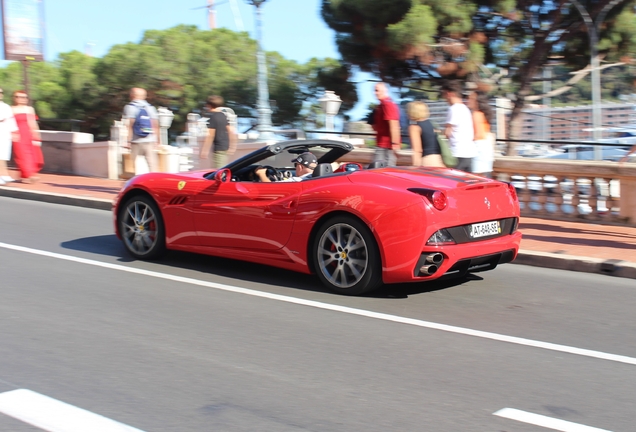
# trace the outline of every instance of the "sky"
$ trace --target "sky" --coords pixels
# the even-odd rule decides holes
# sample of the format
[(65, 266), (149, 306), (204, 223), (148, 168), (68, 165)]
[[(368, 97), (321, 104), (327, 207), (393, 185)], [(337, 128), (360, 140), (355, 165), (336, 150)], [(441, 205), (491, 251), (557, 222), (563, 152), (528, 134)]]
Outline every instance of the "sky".
[[(195, 25), (203, 30), (209, 28), (206, 6), (208, 0), (43, 0), (45, 31), (45, 60), (54, 61), (60, 53), (76, 50), (98, 57), (104, 56), (113, 45), (140, 41), (145, 30), (152, 29), (166, 29), (181, 24)], [(328, 57), (340, 58), (335, 43), (335, 33), (325, 24), (320, 15), (321, 0), (268, 0), (261, 6), (263, 22), (263, 49), (281, 53), (284, 57), (303, 63), (313, 57), (322, 58)], [(235, 31), (244, 29), (255, 39), (255, 8), (243, 0), (215, 0), (216, 20), (217, 27), (224, 27)], [(372, 77), (367, 74), (356, 74), (353, 79), (357, 82), (360, 102), (349, 114), (355, 118), (363, 115), (369, 103), (373, 101), (373, 82), (368, 82)]]

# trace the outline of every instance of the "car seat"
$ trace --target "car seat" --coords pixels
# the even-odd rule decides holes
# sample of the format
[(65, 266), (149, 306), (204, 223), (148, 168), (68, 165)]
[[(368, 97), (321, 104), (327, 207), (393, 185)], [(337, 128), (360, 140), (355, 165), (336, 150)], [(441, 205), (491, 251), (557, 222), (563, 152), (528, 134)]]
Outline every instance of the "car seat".
[(386, 161), (375, 161), (371, 163), (370, 163), (367, 169), (371, 169), (378, 168), (387, 167), (387, 165)]
[(312, 177), (313, 178), (327, 175), (332, 173), (333, 171), (332, 167), (330, 163), (323, 163), (317, 165), (313, 172)]

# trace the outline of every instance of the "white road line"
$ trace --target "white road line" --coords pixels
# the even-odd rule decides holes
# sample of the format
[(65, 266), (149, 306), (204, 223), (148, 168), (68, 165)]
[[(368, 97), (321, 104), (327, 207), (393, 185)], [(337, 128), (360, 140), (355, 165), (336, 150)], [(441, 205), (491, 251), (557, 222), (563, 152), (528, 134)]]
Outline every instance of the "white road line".
[(12, 250), (79, 263), (167, 280), (263, 298), (355, 315), (453, 333), (549, 350), (633, 365), (636, 365), (636, 358), (569, 346), (476, 330), (420, 320), (325, 303), (270, 293), (184, 277), (108, 263), (8, 244), (0, 242), (0, 248)]
[(26, 389), (19, 389), (0, 394), (0, 412), (26, 423), (50, 432), (144, 432), (138, 429), (49, 397)]
[(596, 428), (545, 416), (531, 413), (511, 408), (504, 408), (492, 414), (502, 417), (555, 430), (566, 432), (611, 432), (607, 430)]

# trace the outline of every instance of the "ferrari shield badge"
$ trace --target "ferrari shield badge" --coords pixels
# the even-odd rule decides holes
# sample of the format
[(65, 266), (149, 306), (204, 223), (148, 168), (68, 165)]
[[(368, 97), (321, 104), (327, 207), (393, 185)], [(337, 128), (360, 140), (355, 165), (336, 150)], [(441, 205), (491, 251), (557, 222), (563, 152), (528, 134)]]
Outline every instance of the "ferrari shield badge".
[(185, 181), (179, 181), (178, 186), (178, 190), (182, 190), (185, 187), (186, 183)]

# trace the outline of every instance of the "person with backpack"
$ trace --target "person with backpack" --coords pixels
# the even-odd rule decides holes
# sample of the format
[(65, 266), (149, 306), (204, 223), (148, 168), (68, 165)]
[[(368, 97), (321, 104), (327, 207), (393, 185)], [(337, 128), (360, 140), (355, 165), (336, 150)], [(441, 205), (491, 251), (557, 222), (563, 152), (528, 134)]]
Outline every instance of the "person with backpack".
[(135, 174), (137, 174), (136, 160), (138, 155), (144, 156), (150, 172), (158, 172), (157, 142), (158, 144), (159, 130), (157, 110), (146, 101), (147, 93), (145, 89), (139, 88), (133, 88), (130, 92), (131, 102), (126, 105), (124, 109), (123, 116), (128, 125), (128, 140), (130, 144), (131, 152), (131, 157)]

